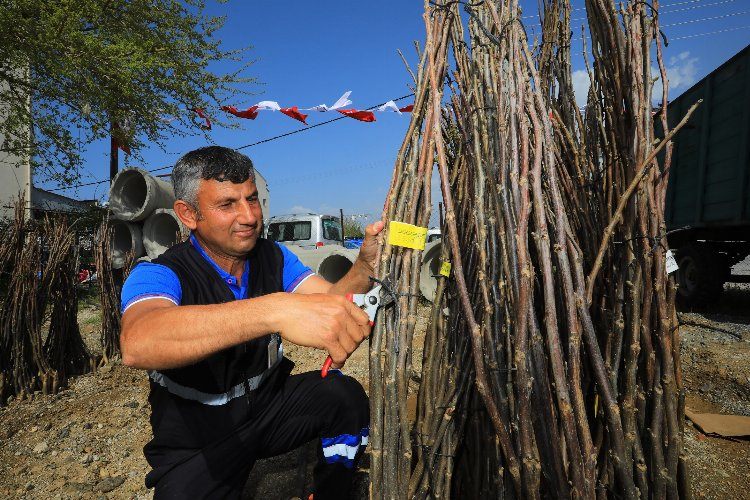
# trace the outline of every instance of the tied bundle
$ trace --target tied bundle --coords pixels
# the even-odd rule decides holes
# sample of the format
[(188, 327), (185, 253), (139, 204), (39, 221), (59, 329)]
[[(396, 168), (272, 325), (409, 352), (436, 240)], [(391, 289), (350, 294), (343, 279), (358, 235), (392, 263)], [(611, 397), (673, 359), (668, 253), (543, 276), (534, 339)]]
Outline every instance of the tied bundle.
[[(673, 283), (665, 271), (666, 242), (663, 211), (673, 135), (685, 124), (694, 107), (670, 129), (666, 113), (666, 84), (656, 113), (660, 136), (656, 136), (652, 103), (651, 53), (654, 48), (662, 82), (665, 78), (658, 18), (658, 3), (626, 2), (617, 8), (612, 0), (587, 0), (586, 5), (591, 40), (590, 85), (585, 108), (577, 108), (572, 87), (570, 5), (566, 0), (543, 2), (541, 41), (528, 40), (516, 0), (426, 3), (426, 42), (417, 74), (415, 106), (409, 130), (399, 153), (383, 216), (387, 218), (424, 226), (430, 218), (432, 169), (436, 163), (446, 212), (442, 259), (452, 263), (452, 277), (440, 277), (426, 338), (418, 390), (412, 386), (412, 349), (420, 251), (384, 245), (379, 263), (379, 278), (390, 277), (400, 292), (396, 307), (382, 311), (371, 340), (371, 498), (485, 497), (678, 497), (690, 494), (682, 452), (683, 397)], [(408, 401), (416, 396), (416, 413), (411, 416)]]

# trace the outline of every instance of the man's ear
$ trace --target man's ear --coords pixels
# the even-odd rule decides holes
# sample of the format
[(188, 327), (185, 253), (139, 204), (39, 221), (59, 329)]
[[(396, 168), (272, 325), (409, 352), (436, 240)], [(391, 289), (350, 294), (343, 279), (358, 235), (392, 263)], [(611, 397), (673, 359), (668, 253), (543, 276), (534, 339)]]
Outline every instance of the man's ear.
[(196, 229), (198, 218), (198, 212), (194, 207), (183, 200), (179, 199), (174, 202), (173, 208), (175, 213), (185, 226), (192, 231)]

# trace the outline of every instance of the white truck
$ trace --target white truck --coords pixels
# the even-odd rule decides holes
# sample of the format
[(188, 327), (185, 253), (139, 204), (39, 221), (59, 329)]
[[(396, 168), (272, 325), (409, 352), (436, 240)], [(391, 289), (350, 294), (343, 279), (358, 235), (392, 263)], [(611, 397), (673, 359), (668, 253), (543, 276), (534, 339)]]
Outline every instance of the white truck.
[(328, 245), (343, 245), (342, 229), (339, 217), (309, 213), (282, 215), (272, 217), (266, 222), (265, 238), (290, 246), (294, 245), (305, 249), (313, 249)]

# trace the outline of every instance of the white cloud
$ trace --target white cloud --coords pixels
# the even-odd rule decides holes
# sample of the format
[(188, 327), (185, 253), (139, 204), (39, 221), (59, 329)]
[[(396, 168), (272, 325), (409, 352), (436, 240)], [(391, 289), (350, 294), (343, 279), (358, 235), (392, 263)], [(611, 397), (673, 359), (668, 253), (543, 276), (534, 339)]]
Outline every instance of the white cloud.
[(590, 86), (590, 81), (588, 72), (585, 70), (575, 70), (572, 75), (572, 82), (577, 106), (581, 108), (586, 105), (588, 93)]
[[(684, 51), (676, 56), (670, 57), (666, 64), (666, 71), (669, 84), (670, 99), (676, 96), (696, 82), (696, 79), (698, 70), (697, 66), (698, 58), (691, 56), (689, 51)], [(655, 66), (652, 69), (652, 74), (659, 79), (654, 83), (653, 93), (653, 99), (655, 103), (661, 102), (662, 87), (659, 68)]]

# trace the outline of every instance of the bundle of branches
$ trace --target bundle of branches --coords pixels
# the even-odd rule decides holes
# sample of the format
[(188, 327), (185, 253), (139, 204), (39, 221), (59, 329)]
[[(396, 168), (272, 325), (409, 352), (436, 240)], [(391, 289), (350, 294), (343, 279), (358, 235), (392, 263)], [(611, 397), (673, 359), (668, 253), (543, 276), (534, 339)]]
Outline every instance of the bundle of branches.
[(43, 273), (43, 281), (47, 280), (46, 300), (51, 312), (49, 331), (44, 346), (45, 354), (53, 370), (52, 392), (65, 385), (67, 379), (72, 376), (84, 373), (93, 367), (94, 361), (81, 336), (77, 319), (78, 307), (78, 296), (76, 282), (79, 260), (78, 247), (75, 243), (75, 234), (64, 216), (46, 218), (43, 222), (43, 229), (48, 257)]
[(113, 231), (109, 220), (105, 217), (97, 232), (95, 246), (95, 266), (97, 271), (102, 318), (101, 336), (102, 352), (101, 366), (120, 355), (120, 346), (119, 342), (121, 313), (120, 308), (120, 295), (122, 284), (133, 262), (132, 255), (126, 258), (124, 267), (115, 271), (112, 266), (112, 245)]
[(54, 374), (44, 354), (41, 330), (45, 302), (44, 283), (41, 277), (41, 236), (34, 226), (25, 216), (26, 203), (21, 199), (15, 206), (15, 216), (4, 236), (0, 248), (0, 268), (7, 279), (7, 284), (0, 309), (0, 342), (2, 377), (0, 384), (0, 401), (4, 401), (6, 394), (13, 394), (23, 400), (39, 388), (46, 394), (51, 390)]
[[(649, 51), (658, 31), (657, 20), (643, 2), (627, 2), (618, 16), (612, 0), (589, 0), (587, 8), (594, 46), (594, 80), (585, 117), (577, 111), (570, 81), (570, 7), (566, 1), (545, 3), (543, 46), (536, 57), (528, 44), (516, 0), (471, 3), (455, 2), (426, 6), (427, 42), (418, 74), (415, 115), (399, 156), (384, 213), (385, 218), (423, 225), (429, 215), (430, 166), (436, 157), (446, 211), (447, 242), (454, 278), (434, 307), (429, 346), (425, 350), (416, 426), (409, 423), (406, 408), (415, 287), (419, 271), (417, 251), (384, 246), (378, 276), (390, 276), (398, 285), (398, 307), (382, 313), (371, 342), (372, 454), (371, 497), (403, 498), (407, 496), (516, 497), (676, 496), (688, 494), (681, 459), (681, 415), (673, 288), (664, 269), (663, 204), (669, 158), (659, 165), (655, 157), (687, 117), (656, 146), (652, 124)], [(449, 115), (441, 109), (449, 45), (455, 62)], [(461, 337), (470, 339), (473, 370), (463, 363)], [(467, 13), (467, 34), (459, 7)], [(613, 234), (626, 244), (613, 246)], [(448, 320), (440, 315), (447, 304)]]

